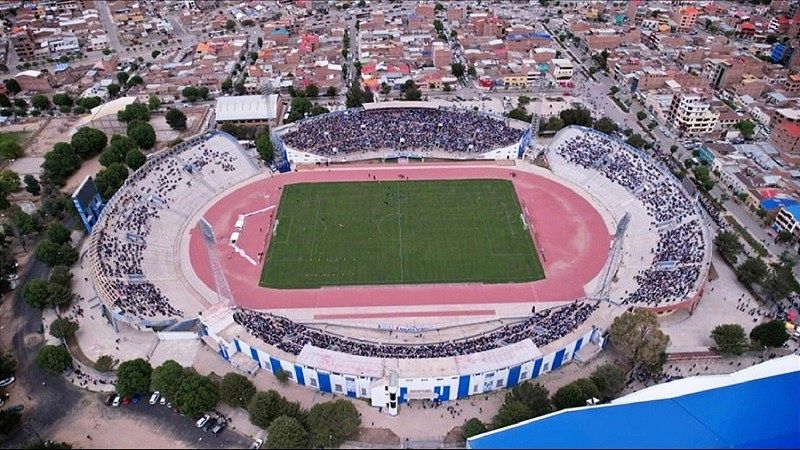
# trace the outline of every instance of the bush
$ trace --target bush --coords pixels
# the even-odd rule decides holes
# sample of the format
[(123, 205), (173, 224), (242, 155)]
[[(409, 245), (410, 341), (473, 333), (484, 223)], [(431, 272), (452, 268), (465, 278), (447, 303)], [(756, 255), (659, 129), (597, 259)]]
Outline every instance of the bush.
[(600, 395), (598, 390), (591, 379), (583, 378), (574, 381), (557, 390), (551, 399), (554, 406), (557, 410), (574, 407), (585, 406), (587, 400), (598, 397)]
[(346, 400), (341, 399), (314, 405), (308, 412), (307, 422), (311, 436), (311, 444), (316, 447), (338, 447), (345, 441), (354, 439), (358, 434), (361, 423), (360, 415), (353, 404)]
[(592, 374), (590, 378), (597, 388), (600, 399), (606, 401), (613, 399), (625, 388), (626, 374), (620, 366), (612, 363), (608, 363), (597, 368)]
[(764, 346), (774, 348), (782, 346), (789, 338), (784, 322), (780, 320), (774, 320), (757, 326), (750, 332), (750, 338)]

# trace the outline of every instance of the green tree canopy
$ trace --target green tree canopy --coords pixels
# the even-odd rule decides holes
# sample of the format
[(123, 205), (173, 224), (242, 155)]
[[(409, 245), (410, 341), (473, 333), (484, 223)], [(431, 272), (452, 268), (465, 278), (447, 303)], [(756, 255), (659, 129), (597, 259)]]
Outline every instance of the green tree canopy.
[(151, 386), (153, 391), (159, 391), (161, 395), (169, 399), (173, 399), (175, 393), (180, 385), (185, 372), (183, 367), (174, 360), (167, 360), (153, 370), (151, 378)]
[(21, 185), (19, 175), (15, 172), (11, 170), (7, 169), (0, 172), (0, 190), (7, 192), (17, 192), (21, 190)]
[(36, 177), (30, 174), (26, 174), (23, 180), (25, 184), (25, 190), (31, 194), (37, 196), (41, 193), (41, 187), (39, 182)]
[(629, 363), (635, 367), (643, 367), (648, 369), (652, 372), (657, 372), (662, 367), (664, 361), (663, 357), (670, 338), (661, 331), (658, 319), (652, 311), (641, 309), (626, 312), (614, 319), (609, 329), (611, 343)]
[(89, 127), (82, 127), (72, 136), (70, 144), (72, 148), (77, 155), (83, 159), (88, 159), (100, 153), (106, 146), (108, 141), (106, 134), (97, 129)]
[(146, 122), (150, 120), (150, 106), (137, 102), (128, 105), (122, 110), (117, 112), (117, 116), (120, 122), (129, 123), (134, 120), (140, 120)]
[(31, 102), (32, 106), (41, 110), (48, 110), (51, 108), (51, 104), (50, 99), (46, 96), (41, 94), (37, 94), (31, 98)]
[(751, 286), (754, 284), (761, 284), (769, 273), (768, 267), (764, 261), (756, 257), (751, 257), (744, 261), (736, 270), (737, 277), (745, 286)]
[(46, 238), (51, 241), (58, 244), (62, 244), (70, 241), (70, 232), (61, 222), (57, 221), (52, 221), (48, 226), (47, 231)]
[(43, 179), (51, 183), (58, 185), (63, 185), (67, 178), (79, 168), (81, 163), (80, 157), (76, 154), (69, 143), (56, 143), (51, 151), (45, 154), (42, 165), (43, 173)]
[(319, 88), (316, 84), (310, 83), (305, 88), (305, 96), (310, 97), (317, 97), (319, 94)]
[(23, 154), (23, 150), (21, 146), (17, 142), (11, 141), (7, 141), (0, 144), (0, 157), (7, 160), (10, 159), (15, 159), (21, 157)]
[(162, 103), (159, 97), (155, 95), (150, 95), (148, 99), (148, 108), (150, 111), (154, 111), (159, 109), (160, 108)]
[(270, 163), (274, 158), (274, 147), (270, 135), (270, 131), (268, 125), (260, 129), (256, 137), (255, 142), (257, 152), (261, 158), (266, 163)]
[(129, 175), (129, 169), (124, 165), (120, 163), (113, 163), (108, 167), (99, 171), (95, 177), (95, 183), (100, 194), (106, 202), (119, 190)]
[(97, 96), (91, 96), (89, 97), (82, 97), (77, 100), (77, 104), (88, 110), (92, 109), (102, 104), (101, 98)]
[(14, 357), (11, 352), (4, 352), (0, 354), (0, 379), (4, 379), (10, 377), (15, 373), (16, 367), (16, 362)]
[(515, 424), (530, 418), (528, 409), (522, 402), (512, 399), (510, 401), (508, 396), (505, 401), (501, 406), (497, 413), (492, 420), (492, 424), (495, 429), (504, 427)]
[(562, 409), (582, 406), (586, 406), (586, 401), (590, 399), (599, 397), (599, 391), (591, 379), (585, 378), (580, 378), (562, 387), (556, 391), (552, 398), (553, 406), (558, 410)]
[(200, 375), (194, 372), (189, 372), (181, 381), (180, 386), (174, 396), (174, 402), (181, 412), (192, 418), (196, 418), (200, 416), (217, 405), (219, 398), (219, 387), (208, 377)]
[(736, 123), (735, 127), (741, 132), (742, 136), (746, 139), (752, 139), (756, 126), (752, 121), (748, 120), (744, 120)]
[(19, 411), (8, 409), (0, 410), (0, 435), (7, 435), (17, 429), (21, 422), (21, 415)]
[(277, 392), (273, 390), (263, 392), (257, 392), (252, 398), (248, 406), (249, 416), (251, 423), (264, 429), (267, 429), (273, 420), (282, 414), (286, 400)]
[(273, 420), (268, 429), (267, 438), (265, 444), (265, 448), (272, 449), (302, 449), (309, 448), (309, 438), (308, 433), (304, 428), (300, 421), (292, 417), (280, 416)]
[(560, 118), (564, 121), (565, 126), (576, 125), (587, 127), (592, 126), (592, 117), (590, 112), (587, 108), (578, 107), (564, 110), (559, 113)]
[(222, 401), (232, 406), (244, 408), (248, 405), (255, 394), (256, 389), (252, 382), (246, 377), (237, 373), (228, 373), (223, 377), (220, 389), (220, 396)]
[(58, 375), (62, 373), (70, 367), (72, 363), (72, 358), (66, 348), (60, 345), (56, 346), (52, 345), (45, 345), (40, 350), (36, 357), (35, 362), (40, 369), (51, 375)]
[(346, 400), (340, 399), (315, 405), (308, 411), (307, 422), (311, 436), (311, 442), (313, 446), (338, 447), (345, 441), (354, 439), (358, 434), (361, 423), (360, 415), (353, 404)]
[(451, 72), (455, 77), (460, 78), (464, 75), (465, 71), (465, 66), (461, 63), (457, 63), (457, 62), (451, 64)]
[(60, 339), (66, 339), (74, 335), (79, 328), (79, 324), (77, 322), (64, 318), (59, 317), (51, 323), (50, 327), (49, 332), (53, 337)]
[(119, 85), (115, 83), (112, 83), (107, 86), (107, 90), (109, 94), (111, 97), (115, 97), (119, 94), (120, 90), (120, 85)]
[(714, 340), (716, 348), (719, 353), (740, 355), (750, 346), (745, 331), (740, 324), (724, 324), (714, 328), (711, 333), (711, 338)]
[(186, 127), (187, 119), (184, 113), (180, 110), (176, 108), (170, 108), (166, 114), (165, 117), (168, 124), (173, 130), (184, 130)]
[(50, 307), (49, 285), (46, 280), (38, 279), (31, 279), (23, 287), (21, 294), (22, 297), (29, 306), (36, 309), (44, 309)]
[(125, 160), (126, 163), (131, 170), (135, 170), (139, 168), (146, 163), (146, 156), (138, 149), (130, 149), (126, 155)]
[(617, 131), (619, 128), (616, 122), (611, 119), (607, 117), (603, 117), (596, 121), (594, 125), (594, 129), (606, 134), (610, 135)]
[(156, 142), (156, 134), (154, 128), (149, 123), (139, 120), (132, 120), (127, 127), (127, 134), (141, 149), (149, 149), (154, 147)]
[(117, 376), (116, 389), (117, 393), (123, 397), (131, 397), (136, 394), (146, 394), (149, 390), (151, 383), (151, 378), (153, 371), (151, 364), (140, 357), (135, 360), (126, 361), (120, 364), (117, 370)]
[(785, 324), (782, 320), (772, 320), (772, 321), (758, 325), (751, 330), (750, 338), (764, 346), (774, 348), (782, 346), (789, 338)]
[(608, 363), (598, 367), (592, 374), (590, 378), (597, 388), (600, 399), (606, 401), (615, 398), (625, 388), (626, 376), (625, 372), (618, 364)]
[(4, 80), (3, 83), (7, 90), (13, 94), (11, 95), (15, 95), (21, 91), (21, 88), (19, 84), (16, 79), (12, 78), (11, 78)]
[(462, 436), (464, 440), (466, 440), (472, 437), (486, 432), (487, 430), (486, 426), (477, 418), (471, 418), (466, 422), (462, 428)]
[(129, 77), (128, 73), (124, 71), (121, 71), (116, 74), (116, 78), (120, 85), (125, 85), (125, 84)]
[(744, 248), (737, 235), (731, 232), (721, 232), (715, 237), (714, 242), (717, 250), (724, 259), (730, 263), (736, 263), (738, 256), (743, 250)]

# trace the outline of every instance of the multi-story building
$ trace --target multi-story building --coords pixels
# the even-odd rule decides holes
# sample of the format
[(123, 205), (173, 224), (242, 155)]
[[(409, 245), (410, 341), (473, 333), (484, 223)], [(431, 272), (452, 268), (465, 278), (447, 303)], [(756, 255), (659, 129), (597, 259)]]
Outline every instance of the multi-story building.
[(778, 213), (775, 220), (775, 226), (781, 231), (786, 231), (792, 233), (796, 240), (800, 235), (800, 205), (792, 205), (794, 206), (782, 207)]
[(783, 122), (773, 128), (768, 140), (781, 154), (785, 160), (792, 162), (800, 159), (800, 125), (796, 123)]
[(699, 13), (698, 9), (693, 6), (688, 6), (680, 10), (676, 22), (677, 22), (679, 31), (688, 31), (694, 28)]
[(718, 114), (711, 110), (710, 104), (705, 96), (699, 93), (690, 93), (676, 92), (670, 105), (667, 117), (669, 125), (681, 136), (693, 137), (707, 134), (712, 132), (717, 124)]
[(800, 110), (792, 108), (779, 108), (774, 110), (770, 123), (770, 125), (773, 129), (784, 123), (800, 124)]
[(568, 80), (572, 78), (574, 67), (573, 63), (568, 59), (559, 58), (557, 59), (552, 59), (550, 62), (551, 73), (556, 80)]
[(24, 62), (32, 60), (35, 56), (36, 46), (32, 31), (29, 27), (25, 26), (26, 27), (16, 27), (12, 30), (10, 35), (11, 43), (20, 60)]

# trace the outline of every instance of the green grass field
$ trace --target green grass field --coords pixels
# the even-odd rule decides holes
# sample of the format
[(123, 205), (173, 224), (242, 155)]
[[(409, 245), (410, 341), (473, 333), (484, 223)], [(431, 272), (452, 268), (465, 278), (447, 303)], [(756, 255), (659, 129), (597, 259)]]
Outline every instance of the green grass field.
[(0, 146), (6, 142), (15, 142), (21, 144), (25, 139), (29, 133), (24, 131), (22, 132), (0, 132)]
[(320, 183), (286, 185), (284, 188), (277, 216), (278, 224), (269, 246), (262, 271), (261, 286), (278, 288), (308, 288), (337, 285), (454, 283), (471, 282), (499, 283), (532, 281), (544, 278), (543, 270), (529, 232), (525, 229), (519, 204), (512, 183), (506, 180), (459, 180), (455, 181), (416, 181)]

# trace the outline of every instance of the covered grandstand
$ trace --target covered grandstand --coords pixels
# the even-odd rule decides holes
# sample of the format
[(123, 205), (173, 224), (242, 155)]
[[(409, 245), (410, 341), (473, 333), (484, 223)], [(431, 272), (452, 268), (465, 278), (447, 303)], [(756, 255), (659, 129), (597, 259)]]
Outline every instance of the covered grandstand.
[(517, 448), (799, 448), (800, 444), (800, 355), (791, 355), (776, 359), (727, 375), (709, 375), (686, 378), (650, 387), (618, 399), (609, 404), (564, 410), (470, 438), (467, 442), (467, 449)]

